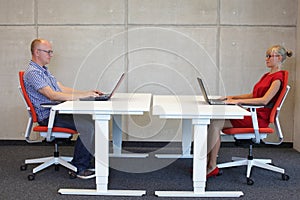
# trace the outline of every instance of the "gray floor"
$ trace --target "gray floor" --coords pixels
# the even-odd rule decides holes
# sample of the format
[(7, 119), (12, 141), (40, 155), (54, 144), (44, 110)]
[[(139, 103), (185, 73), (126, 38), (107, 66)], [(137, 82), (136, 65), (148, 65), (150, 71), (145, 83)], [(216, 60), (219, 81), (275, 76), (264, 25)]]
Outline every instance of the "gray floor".
[[(20, 171), (20, 166), (23, 162), (25, 158), (30, 158), (39, 157), (51, 154), (53, 149), (52, 146), (22, 145), (1, 145), (0, 149), (2, 153), (0, 156), (2, 177), (0, 181), (0, 199), (16, 199), (20, 200), (35, 199), (60, 199), (65, 200), (70, 199), (74, 200), (81, 199), (134, 199), (138, 200), (163, 199), (173, 199), (158, 197), (153, 194), (157, 190), (192, 190), (192, 182), (189, 170), (192, 165), (191, 159), (185, 159), (175, 160), (154, 158), (154, 154), (161, 150), (171, 152), (179, 150), (171, 148), (157, 149), (148, 147), (144, 148), (137, 148), (131, 147), (127, 149), (128, 151), (143, 152), (150, 152), (150, 157), (146, 159), (126, 159), (116, 158), (110, 159), (110, 166), (109, 189), (130, 189), (147, 190), (146, 195), (141, 197), (123, 197), (101, 196), (83, 196), (61, 195), (57, 192), (59, 188), (95, 188), (95, 179), (90, 180), (70, 179), (67, 174), (67, 170), (60, 166), (60, 171), (55, 171), (53, 166), (37, 174), (34, 181), (28, 181), (27, 176), (33, 166), (28, 166), (28, 171)], [(252, 177), (255, 182), (252, 186), (246, 185), (245, 171), (245, 167), (232, 168), (223, 170), (223, 175), (215, 178), (210, 178), (207, 183), (207, 190), (228, 191), (243, 191), (244, 196), (239, 198), (224, 198), (227, 199), (238, 199), (247, 200), (272, 199), (277, 200), (281, 199), (300, 200), (300, 154), (291, 148), (256, 148), (253, 153), (258, 157), (273, 158), (274, 164), (286, 169), (286, 173), (290, 176), (290, 180), (286, 181), (281, 180), (280, 174), (256, 168), (253, 169)], [(247, 149), (236, 147), (222, 147), (220, 153), (219, 162), (229, 161), (232, 155), (243, 156), (247, 155)], [(64, 146), (60, 148), (61, 154), (68, 155), (72, 155), (73, 146)], [(197, 199), (195, 198), (172, 198), (175, 199)], [(218, 198), (201, 198), (204, 199), (220, 199)]]

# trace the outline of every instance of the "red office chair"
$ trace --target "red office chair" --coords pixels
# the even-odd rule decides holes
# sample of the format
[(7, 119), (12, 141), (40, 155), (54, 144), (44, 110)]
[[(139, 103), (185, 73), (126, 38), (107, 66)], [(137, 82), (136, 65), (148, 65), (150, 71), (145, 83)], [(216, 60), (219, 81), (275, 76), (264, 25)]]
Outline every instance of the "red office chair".
[(49, 131), (47, 126), (43, 126), (37, 125), (33, 127), (33, 123), (37, 123), (37, 116), (34, 107), (31, 102), (26, 91), (24, 84), (24, 78), (23, 80), (24, 71), (19, 71), (19, 79), (20, 83), (19, 90), (22, 97), (26, 106), (29, 116), (25, 134), (25, 138), (28, 143), (43, 142), (41, 141), (33, 141), (29, 138), (32, 131), (39, 132), (42, 137), (46, 138), (46, 142), (50, 142), (54, 141), (55, 148), (54, 155), (49, 157), (40, 158), (32, 159), (26, 159), (25, 164), (21, 166), (20, 170), (26, 170), (28, 164), (33, 164), (42, 163), (33, 169), (32, 174), (28, 174), (28, 180), (34, 180), (36, 173), (52, 165), (55, 165), (55, 170), (59, 170), (58, 165), (62, 165), (71, 170), (78, 171), (76, 167), (69, 163), (72, 159), (72, 157), (65, 157), (59, 156), (58, 145), (58, 139), (65, 139), (70, 140), (74, 134), (77, 134), (77, 132), (71, 129), (59, 127), (54, 127)]
[[(270, 144), (277, 145), (281, 144), (283, 140), (283, 136), (279, 122), (279, 118), (280, 110), (285, 100), (290, 88), (291, 87), (287, 85), (288, 81), (288, 71), (283, 71), (284, 75), (283, 88), (271, 112), (270, 119), (270, 124), (274, 124), (275, 130), (271, 127), (263, 128), (259, 128), (257, 118), (256, 109), (264, 106), (244, 106), (249, 109), (251, 113), (253, 128), (246, 127), (244, 128), (223, 128), (222, 132), (229, 135), (233, 135), (236, 141), (248, 141), (247, 143), (249, 146), (249, 151), (248, 158), (232, 157), (232, 162), (218, 164), (218, 168), (224, 168), (240, 166), (247, 165), (247, 184), (253, 186), (254, 182), (250, 177), (251, 172), (251, 168), (254, 166), (273, 171), (281, 173), (283, 180), (288, 180), (289, 176), (285, 174), (285, 170), (281, 168), (274, 166), (271, 159), (254, 159), (253, 157), (252, 150), (253, 144), (258, 144), (262, 141), (266, 144)], [(268, 142), (264, 140), (268, 135), (273, 133), (276, 132), (279, 139), (277, 142)]]

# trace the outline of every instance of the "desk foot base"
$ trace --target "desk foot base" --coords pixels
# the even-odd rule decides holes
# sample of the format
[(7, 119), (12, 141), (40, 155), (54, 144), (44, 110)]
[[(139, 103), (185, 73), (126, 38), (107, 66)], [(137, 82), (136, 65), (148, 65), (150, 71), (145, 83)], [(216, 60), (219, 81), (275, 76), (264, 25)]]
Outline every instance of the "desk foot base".
[(201, 193), (196, 193), (192, 191), (156, 191), (155, 194), (156, 196), (161, 197), (238, 197), (243, 196), (243, 192), (239, 191), (208, 191)]
[(172, 158), (176, 159), (183, 158), (193, 158), (193, 155), (189, 154), (156, 154), (155, 157), (158, 158)]
[(109, 157), (114, 158), (146, 158), (150, 155), (149, 154), (141, 153), (120, 153), (122, 154), (118, 153), (111, 153), (110, 152)]
[(94, 195), (113, 196), (142, 196), (146, 194), (146, 191), (142, 190), (112, 190), (102, 191), (98, 191), (95, 189), (60, 189), (59, 188), (58, 193), (62, 194), (73, 195)]

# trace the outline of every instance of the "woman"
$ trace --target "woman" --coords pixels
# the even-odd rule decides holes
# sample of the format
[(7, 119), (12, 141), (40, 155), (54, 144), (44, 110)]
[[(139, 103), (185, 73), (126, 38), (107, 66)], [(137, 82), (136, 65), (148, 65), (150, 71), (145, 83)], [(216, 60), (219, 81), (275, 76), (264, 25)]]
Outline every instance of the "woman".
[[(226, 103), (237, 104), (245, 104), (270, 105), (263, 108), (257, 109), (258, 123), (260, 127), (268, 127), (269, 123), (269, 118), (271, 110), (272, 105), (276, 100), (282, 88), (281, 84), (283, 80), (283, 74), (281, 70), (282, 65), (286, 59), (286, 57), (292, 57), (292, 52), (287, 50), (280, 45), (274, 45), (267, 50), (265, 59), (266, 65), (270, 70), (268, 73), (264, 74), (261, 78), (255, 85), (253, 89), (252, 93), (234, 96), (227, 96)], [(211, 124), (208, 130), (208, 152), (207, 163), (207, 178), (212, 176), (216, 176), (219, 174), (219, 170), (217, 166), (217, 157), (221, 142), (220, 138), (220, 134), (221, 130), (225, 127), (252, 127), (252, 121), (251, 116), (247, 116), (243, 119), (221, 120), (212, 120)]]

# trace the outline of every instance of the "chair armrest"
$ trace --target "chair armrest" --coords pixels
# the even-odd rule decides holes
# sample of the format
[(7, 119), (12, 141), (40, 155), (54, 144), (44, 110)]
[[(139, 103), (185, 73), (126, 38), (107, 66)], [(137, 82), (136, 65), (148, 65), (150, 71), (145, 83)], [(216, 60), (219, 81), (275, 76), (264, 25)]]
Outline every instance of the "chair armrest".
[(42, 107), (47, 108), (51, 108), (51, 107), (59, 104), (62, 102), (53, 102), (49, 103), (44, 103), (40, 104), (41, 106)]
[(255, 141), (252, 142), (254, 142), (258, 144), (259, 144), (261, 139), (260, 138), (258, 122), (256, 109), (258, 108), (262, 108), (265, 106), (261, 105), (257, 105), (243, 104), (245, 105), (240, 105), (243, 107), (249, 109), (249, 110), (251, 114), (252, 122), (254, 130), (255, 136)]
[(254, 109), (266, 107), (264, 105), (260, 105), (246, 104), (239, 104), (241, 107), (246, 108), (254, 108)]
[(46, 140), (48, 142), (50, 142), (54, 140), (54, 137), (52, 135), (52, 131), (54, 123), (56, 112), (56, 110), (50, 109), (50, 114), (48, 122), (48, 128)]

